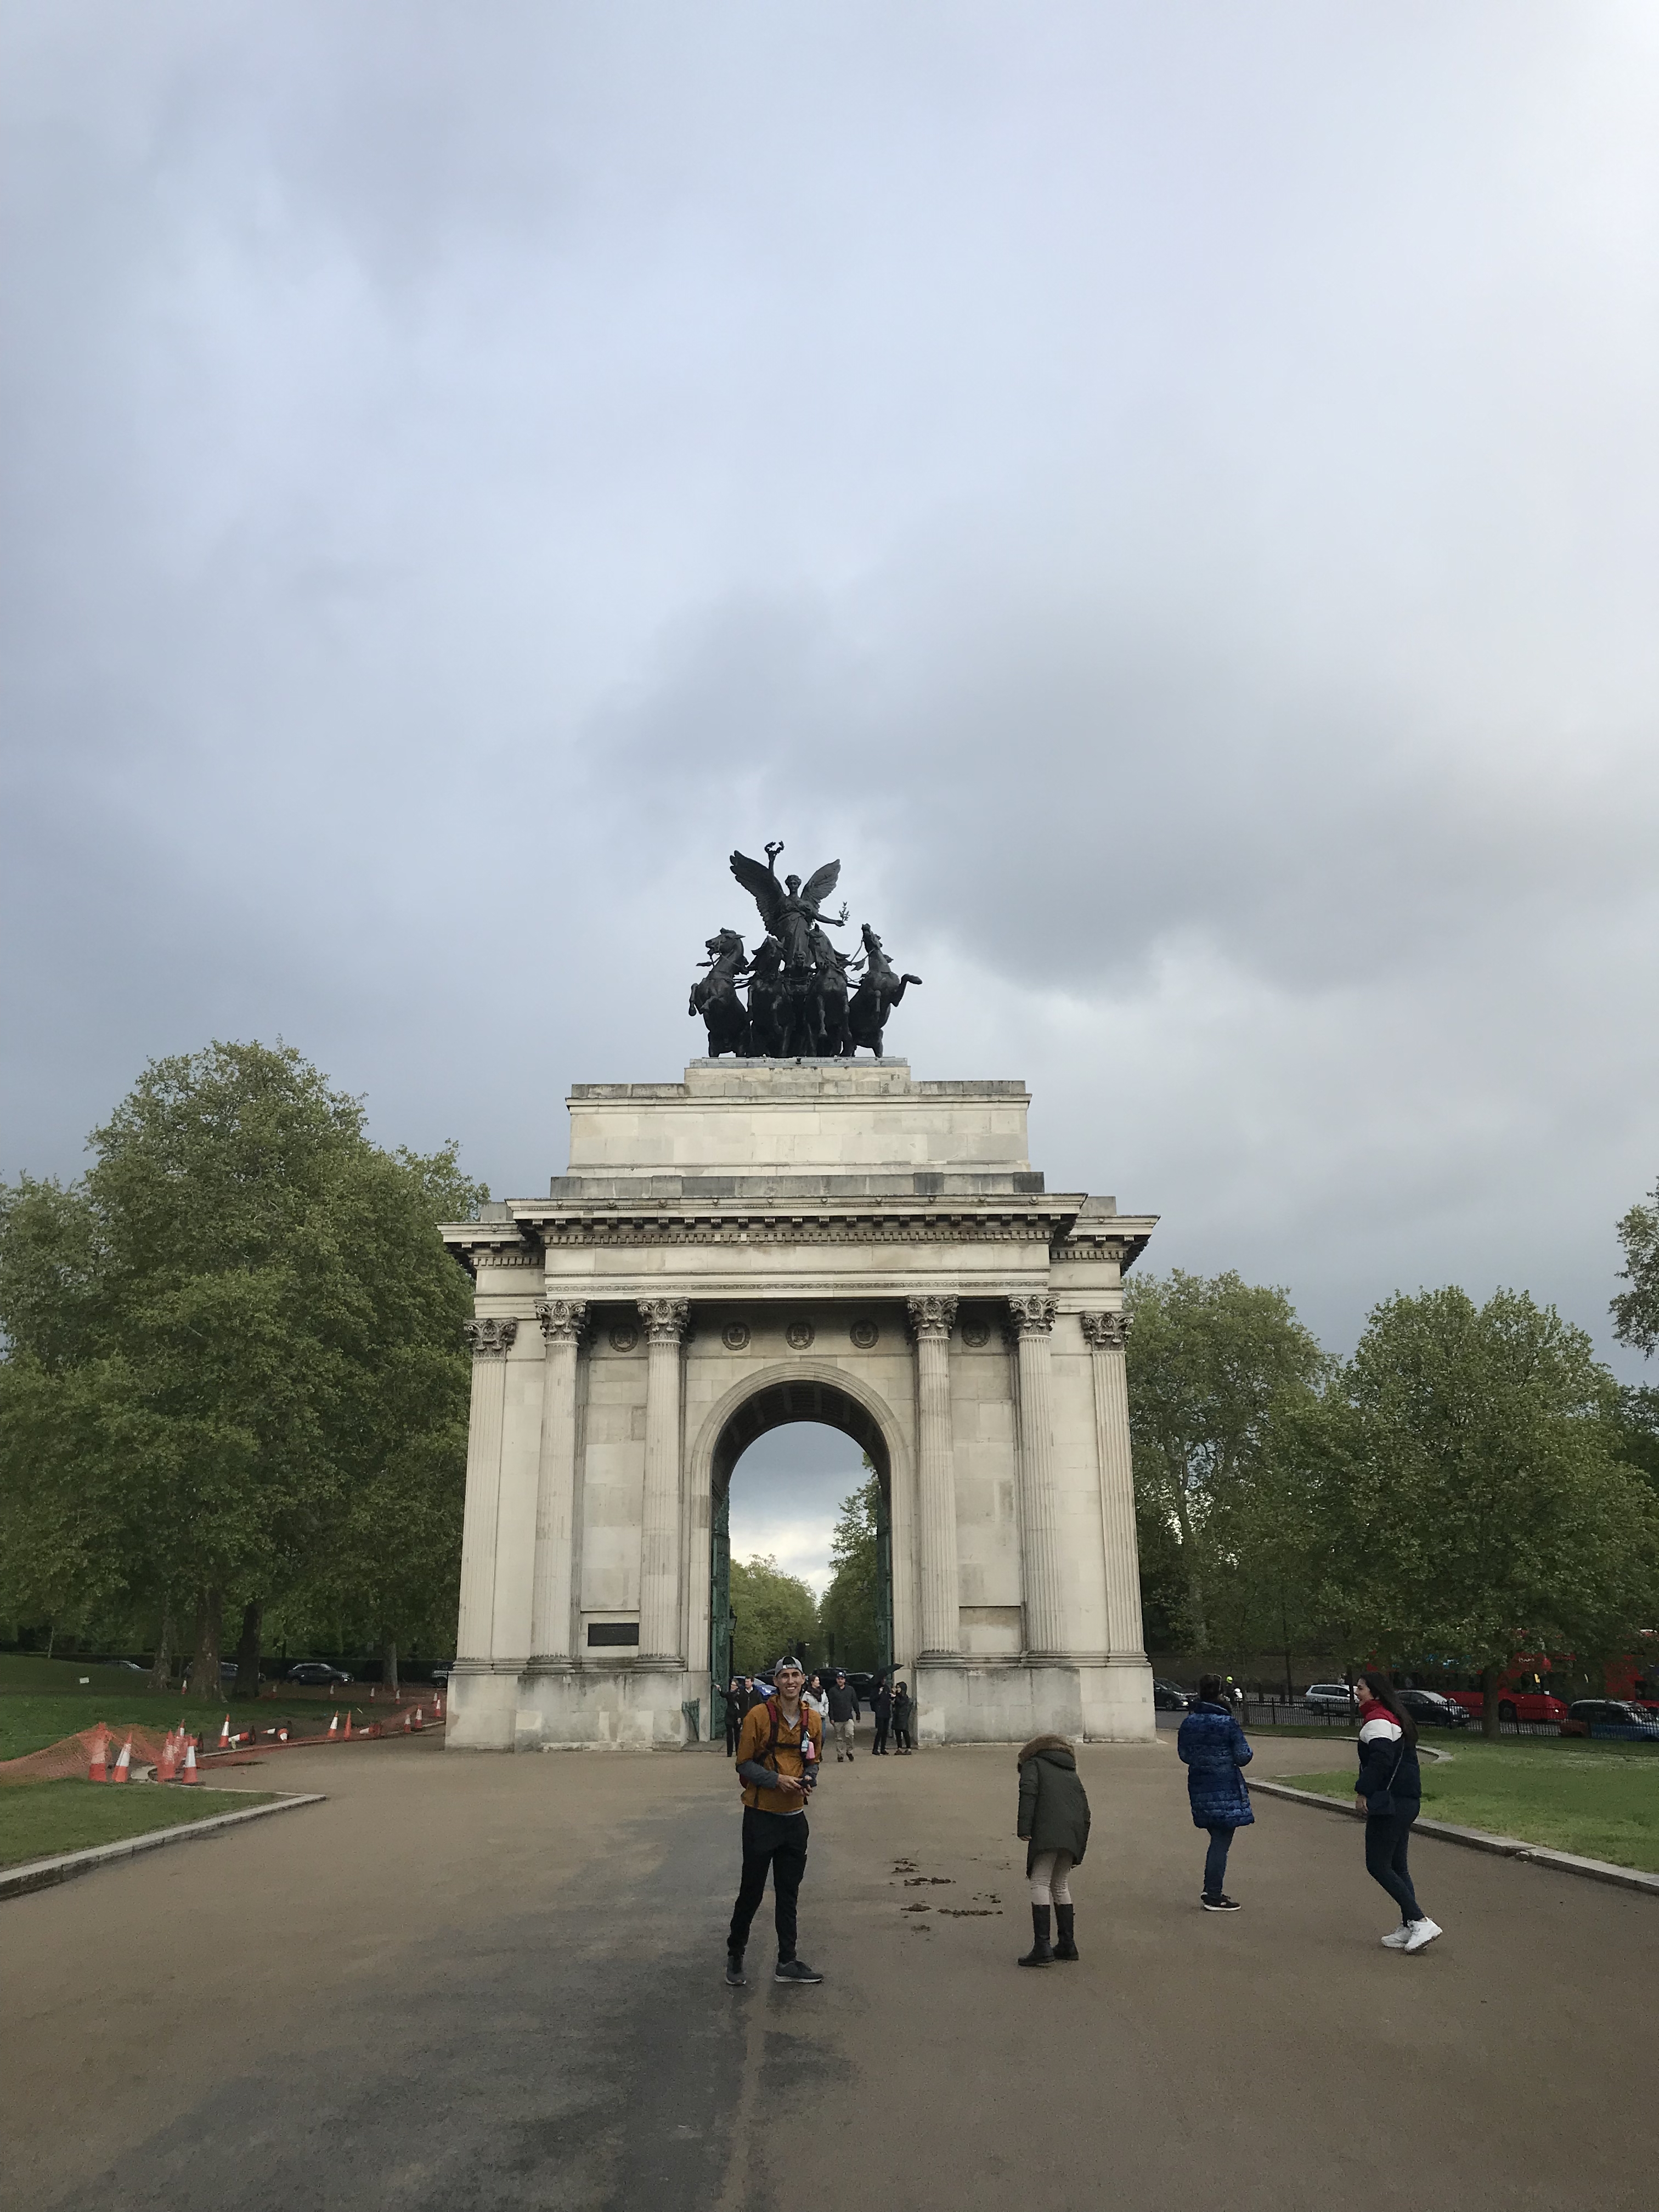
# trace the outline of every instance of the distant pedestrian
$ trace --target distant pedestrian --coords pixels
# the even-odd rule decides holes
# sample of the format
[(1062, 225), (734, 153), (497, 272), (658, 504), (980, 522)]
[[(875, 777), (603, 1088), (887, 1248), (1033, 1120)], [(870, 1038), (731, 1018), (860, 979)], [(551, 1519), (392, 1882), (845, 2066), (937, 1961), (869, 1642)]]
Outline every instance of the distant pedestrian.
[(814, 1673), (803, 1693), (804, 1701), (818, 1714), (821, 1720), (827, 1720), (829, 1701), (819, 1675)]
[(853, 1760), (854, 1743), (854, 1723), (862, 1716), (856, 1692), (848, 1683), (844, 1671), (839, 1671), (828, 1692), (829, 1718), (835, 1738), (836, 1763)]
[(913, 1748), (911, 1735), (912, 1703), (906, 1684), (902, 1681), (895, 1684), (892, 1704), (892, 1724), (895, 1739), (900, 1755), (908, 1755)]
[(1407, 1863), (1409, 1832), (1420, 1810), (1421, 1785), (1415, 1723), (1382, 1669), (1367, 1668), (1362, 1676), (1365, 1701), (1361, 1706), (1356, 1806), (1365, 1814), (1365, 1862), (1367, 1870), (1401, 1909), (1401, 1925), (1381, 1938), (1382, 1947), (1415, 1954), (1443, 1933), (1419, 1905)]
[(805, 1808), (818, 1773), (822, 1748), (822, 1722), (802, 1698), (803, 1678), (799, 1662), (786, 1655), (774, 1669), (775, 1694), (747, 1714), (739, 1741), (737, 1773), (743, 1788), (742, 1878), (728, 1934), (726, 1981), (735, 1987), (745, 1984), (744, 1960), (749, 1933), (771, 1873), (778, 1950), (774, 1980), (782, 1983), (817, 1984), (823, 1978), (797, 1957), (797, 1899), (806, 1863), (809, 1833)]
[(746, 1708), (745, 1689), (742, 1678), (733, 1675), (724, 1695), (726, 1747), (727, 1758), (735, 1757), (738, 1740)]
[(1182, 1721), (1177, 1738), (1178, 1756), (1188, 1767), (1189, 1802), (1194, 1826), (1207, 1831), (1211, 1840), (1206, 1858), (1201, 1905), (1209, 1912), (1231, 1912), (1240, 1907), (1224, 1890), (1229, 1852), (1236, 1829), (1254, 1823), (1254, 1813), (1241, 1770), (1254, 1756), (1228, 1701), (1219, 1677), (1211, 1673), (1200, 1677), (1197, 1700)]
[[(1028, 1843), (1027, 1873), (1030, 1884), (1034, 1940), (1031, 1951), (1017, 1960), (1021, 1966), (1044, 1966), (1055, 1961), (1076, 1961), (1079, 1955), (1074, 1941), (1073, 1904), (1069, 1886), (1070, 1869), (1084, 1858), (1091, 1823), (1090, 1808), (1070, 1742), (1061, 1735), (1042, 1735), (1030, 1741), (1018, 1753), (1019, 1785), (1017, 1834)], [(1051, 1942), (1051, 1908), (1058, 1926), (1058, 1942)]]
[(872, 1745), (872, 1755), (887, 1755), (887, 1741), (892, 1719), (893, 1697), (884, 1678), (878, 1677), (873, 1689), (872, 1699), (872, 1710), (874, 1724), (874, 1740)]

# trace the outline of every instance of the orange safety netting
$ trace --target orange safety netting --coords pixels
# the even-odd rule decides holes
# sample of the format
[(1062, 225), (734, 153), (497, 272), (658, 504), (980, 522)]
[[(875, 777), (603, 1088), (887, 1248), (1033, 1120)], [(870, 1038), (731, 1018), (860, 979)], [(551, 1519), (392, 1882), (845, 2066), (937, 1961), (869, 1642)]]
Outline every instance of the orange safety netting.
[(94, 1746), (101, 1735), (106, 1744), (108, 1766), (112, 1772), (123, 1745), (131, 1740), (131, 1766), (158, 1766), (166, 1737), (163, 1733), (139, 1726), (113, 1731), (100, 1725), (85, 1729), (37, 1751), (0, 1764), (0, 1784), (87, 1777)]

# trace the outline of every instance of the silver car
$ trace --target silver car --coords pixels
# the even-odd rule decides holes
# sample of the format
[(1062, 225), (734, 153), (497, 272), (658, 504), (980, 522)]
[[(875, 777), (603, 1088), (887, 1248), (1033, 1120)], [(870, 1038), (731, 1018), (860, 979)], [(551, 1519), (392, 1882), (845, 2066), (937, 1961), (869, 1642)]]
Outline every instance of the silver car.
[(1304, 1709), (1309, 1712), (1350, 1717), (1357, 1713), (1360, 1700), (1358, 1692), (1345, 1683), (1338, 1681), (1311, 1684), (1304, 1697)]

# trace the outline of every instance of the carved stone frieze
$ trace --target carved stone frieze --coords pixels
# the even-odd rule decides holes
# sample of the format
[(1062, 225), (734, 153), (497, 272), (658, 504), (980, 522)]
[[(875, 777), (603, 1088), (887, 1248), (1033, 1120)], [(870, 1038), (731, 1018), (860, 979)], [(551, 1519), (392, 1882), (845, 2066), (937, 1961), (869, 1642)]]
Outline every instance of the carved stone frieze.
[(515, 1318), (471, 1318), (463, 1324), (474, 1358), (505, 1357), (515, 1340), (519, 1323)]
[(638, 1299), (637, 1305), (649, 1341), (679, 1343), (684, 1335), (690, 1319), (690, 1303), (686, 1299), (670, 1298)]
[(580, 1341), (586, 1329), (588, 1313), (587, 1302), (565, 1299), (545, 1299), (537, 1301), (535, 1310), (544, 1339), (550, 1343), (558, 1340)]
[(539, 1255), (521, 1245), (502, 1246), (472, 1247), (472, 1256), (475, 1267), (485, 1265), (506, 1268), (527, 1268), (541, 1265)]
[(726, 1245), (848, 1245), (965, 1243), (1050, 1243), (1054, 1216), (1039, 1213), (871, 1213), (854, 1215), (756, 1214), (748, 1217), (636, 1216), (552, 1219), (535, 1224), (546, 1249)]
[(926, 1295), (910, 1297), (906, 1302), (910, 1329), (914, 1338), (948, 1339), (955, 1320), (959, 1300), (953, 1295)]
[(1119, 1312), (1083, 1311), (1078, 1316), (1085, 1341), (1094, 1349), (1124, 1352), (1131, 1322), (1127, 1316)]

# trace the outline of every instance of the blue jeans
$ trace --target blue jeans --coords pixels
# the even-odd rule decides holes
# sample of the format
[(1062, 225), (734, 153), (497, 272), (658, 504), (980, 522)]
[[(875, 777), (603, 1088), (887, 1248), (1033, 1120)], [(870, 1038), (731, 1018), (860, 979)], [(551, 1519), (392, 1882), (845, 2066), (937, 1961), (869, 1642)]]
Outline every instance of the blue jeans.
[(1210, 1826), (1208, 1832), (1211, 1840), (1206, 1856), (1204, 1879), (1204, 1893), (1212, 1898), (1222, 1895), (1229, 1852), (1235, 1830), (1229, 1826)]

